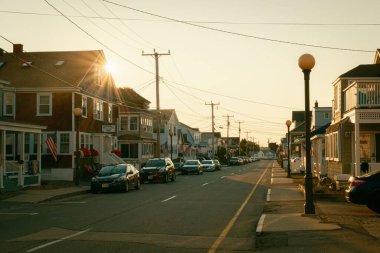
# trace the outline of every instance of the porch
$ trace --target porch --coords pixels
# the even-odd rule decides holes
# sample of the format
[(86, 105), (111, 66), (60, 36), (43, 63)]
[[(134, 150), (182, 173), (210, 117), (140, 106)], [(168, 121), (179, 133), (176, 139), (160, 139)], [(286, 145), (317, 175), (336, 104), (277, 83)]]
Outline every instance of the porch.
[(343, 92), (343, 118), (349, 118), (350, 122), (354, 124), (354, 128), (353, 133), (347, 132), (341, 133), (347, 137), (351, 137), (351, 148), (352, 152), (351, 175), (361, 175), (360, 167), (361, 163), (365, 162), (369, 163), (370, 170), (380, 170), (380, 82), (368, 81), (357, 81), (350, 84)]
[[(14, 191), (22, 188), (26, 186), (39, 185), (41, 182), (41, 131), (47, 127), (42, 126), (26, 124), (10, 121), (0, 121), (0, 191)], [(36, 142), (36, 152), (33, 154), (29, 154), (28, 149), (30, 148), (29, 143), (30, 138), (33, 138)]]

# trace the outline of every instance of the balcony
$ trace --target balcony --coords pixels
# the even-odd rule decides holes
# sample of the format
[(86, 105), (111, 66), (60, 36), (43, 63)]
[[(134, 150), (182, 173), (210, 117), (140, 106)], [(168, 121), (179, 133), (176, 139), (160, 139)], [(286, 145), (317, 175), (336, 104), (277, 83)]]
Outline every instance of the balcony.
[(380, 82), (354, 82), (348, 87), (343, 91), (344, 101), (344, 113), (354, 109), (372, 109), (370, 108), (379, 109), (380, 107)]
[(380, 119), (380, 82), (354, 82), (343, 91), (343, 110), (346, 115), (354, 110), (360, 110), (355, 112), (358, 116), (358, 120), (362, 123), (378, 123)]

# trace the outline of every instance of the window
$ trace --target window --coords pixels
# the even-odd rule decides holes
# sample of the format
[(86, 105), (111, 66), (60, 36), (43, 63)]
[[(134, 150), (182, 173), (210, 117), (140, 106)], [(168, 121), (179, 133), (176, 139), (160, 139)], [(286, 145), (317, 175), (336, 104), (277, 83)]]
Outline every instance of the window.
[(86, 96), (82, 96), (82, 115), (83, 117), (87, 117), (88, 109), (87, 97)]
[(39, 93), (41, 94), (37, 94), (37, 116), (51, 116), (52, 114), (52, 95), (49, 93)]
[(130, 131), (134, 131), (138, 130), (138, 117), (136, 116), (131, 116), (129, 119), (129, 129)]
[(329, 113), (327, 112), (324, 113), (324, 118), (327, 119), (329, 118)]
[(15, 112), (15, 95), (12, 93), (4, 93), (4, 115), (7, 116), (13, 116)]
[(340, 94), (340, 85), (338, 82), (334, 87), (334, 111), (336, 111), (340, 110), (340, 102), (341, 104), (340, 97), (341, 97)]
[(57, 67), (61, 66), (66, 62), (62, 60), (60, 60), (56, 62), (55, 65)]
[(112, 117), (113, 119), (112, 110), (112, 104), (108, 104), (108, 122), (111, 123), (112, 123)]
[(129, 144), (123, 144), (119, 145), (121, 146), (122, 158), (138, 158), (138, 144), (136, 143), (133, 143)]
[(91, 146), (93, 142), (93, 139), (91, 135), (90, 134), (86, 134), (82, 133), (81, 135), (80, 133), (80, 145), (81, 149), (83, 147), (90, 149)]
[(339, 160), (340, 156), (339, 151), (340, 151), (339, 144), (338, 132), (334, 132), (336, 133), (333, 133), (326, 135), (325, 146), (326, 158), (330, 160), (340, 161)]
[(62, 154), (66, 154), (70, 153), (70, 133), (60, 133), (59, 136), (59, 147), (58, 152)]
[(153, 155), (153, 143), (143, 143), (142, 146), (142, 155), (145, 156), (149, 156)]
[(372, 134), (362, 134), (361, 132), (360, 137), (360, 161), (363, 162), (370, 162), (371, 160), (371, 156), (372, 152), (371, 152), (373, 144), (372, 141), (374, 137)]
[(120, 119), (120, 130), (123, 131), (127, 131), (128, 129), (128, 117), (124, 116), (123, 115)]
[(98, 100), (94, 100), (94, 119), (99, 120), (103, 120), (103, 104), (102, 102)]

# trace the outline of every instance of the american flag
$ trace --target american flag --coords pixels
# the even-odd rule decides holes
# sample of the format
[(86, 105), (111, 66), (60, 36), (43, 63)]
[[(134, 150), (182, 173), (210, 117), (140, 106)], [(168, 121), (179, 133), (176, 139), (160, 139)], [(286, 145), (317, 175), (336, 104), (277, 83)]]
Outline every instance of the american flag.
[(55, 143), (53, 138), (50, 135), (45, 142), (47, 144), (49, 151), (50, 151), (53, 158), (57, 163), (57, 147)]

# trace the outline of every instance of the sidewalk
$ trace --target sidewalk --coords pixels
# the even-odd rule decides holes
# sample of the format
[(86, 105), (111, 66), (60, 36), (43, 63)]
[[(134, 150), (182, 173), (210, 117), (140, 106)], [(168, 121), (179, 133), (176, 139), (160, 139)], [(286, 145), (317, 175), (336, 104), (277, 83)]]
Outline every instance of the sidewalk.
[(16, 202), (38, 203), (43, 202), (78, 195), (90, 192), (89, 182), (81, 182), (79, 186), (70, 185), (71, 183), (70, 181), (67, 186), (63, 186), (55, 188), (54, 187), (50, 188), (44, 188), (43, 186), (37, 187), (32, 187), (29, 189), (22, 190), (18, 192), (11, 194), (14, 195), (1, 201)]
[[(337, 196), (331, 196), (314, 194), (314, 203), (316, 211), (316, 215), (304, 215), (304, 206), (305, 200), (303, 191), (299, 184), (294, 182), (293, 178), (287, 178), (287, 172), (276, 163), (273, 164), (270, 189), (268, 190), (267, 197), (263, 213), (259, 220), (256, 230), (256, 250), (263, 252), (293, 252), (299, 250), (306, 249), (310, 252), (321, 252), (322, 247), (327, 252), (333, 251), (334, 247), (338, 247), (338, 242), (350, 243), (349, 239), (341, 239), (342, 236), (350, 235), (361, 239), (351, 239), (353, 243), (358, 240), (362, 243), (366, 240), (378, 240), (380, 247), (380, 216), (370, 210), (364, 205), (356, 205), (345, 202), (342, 198), (334, 198)], [(347, 227), (353, 227), (358, 230), (347, 230)], [(335, 193), (338, 197), (344, 193)], [(325, 244), (331, 242), (331, 245), (327, 246)], [(370, 248), (368, 252), (372, 252)]]
[(258, 234), (267, 232), (284, 231), (316, 230), (333, 230), (341, 228), (338, 225), (332, 224), (321, 223), (319, 219), (316, 215), (304, 215), (303, 210), (304, 194), (299, 188), (299, 184), (294, 182), (292, 178), (287, 178), (287, 174), (284, 169), (275, 164), (273, 165), (272, 172), (271, 187), (268, 191), (267, 198), (267, 202), (300, 202), (300, 207), (295, 210), (294, 207), (284, 211), (279, 210), (262, 214), (258, 224), (256, 231)]

